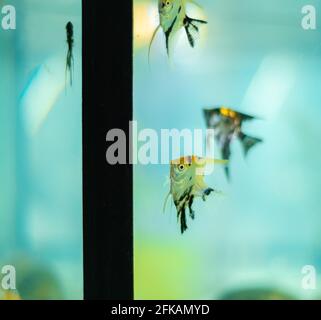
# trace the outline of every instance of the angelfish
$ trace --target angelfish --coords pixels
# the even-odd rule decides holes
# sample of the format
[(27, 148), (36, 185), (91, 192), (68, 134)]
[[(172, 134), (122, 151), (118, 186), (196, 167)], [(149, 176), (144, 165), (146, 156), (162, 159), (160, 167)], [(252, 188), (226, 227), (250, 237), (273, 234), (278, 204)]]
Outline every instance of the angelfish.
[(74, 33), (73, 24), (69, 21), (66, 26), (66, 32), (67, 40), (66, 38), (68, 48), (66, 60), (66, 79), (69, 71), (70, 81), (70, 86), (72, 86), (73, 78), (74, 59), (73, 55), (74, 37)]
[(199, 5), (193, 0), (158, 0), (158, 10), (160, 19), (160, 23), (154, 32), (150, 41), (148, 54), (150, 57), (150, 52), (153, 41), (159, 29), (162, 28), (165, 35), (166, 45), (167, 54), (169, 55), (169, 44), (171, 36), (173, 35), (182, 28), (184, 28), (190, 45), (194, 48), (195, 42), (195, 36), (199, 31), (199, 24), (207, 24), (207, 21), (191, 18), (187, 15), (186, 10), (186, 3), (192, 3), (197, 6)]
[(189, 209), (189, 215), (191, 219), (195, 219), (195, 213), (192, 207), (195, 198), (200, 197), (205, 201), (207, 196), (208, 196), (213, 192), (219, 192), (207, 186), (204, 180), (204, 174), (206, 165), (213, 164), (211, 165), (220, 164), (226, 164), (227, 160), (219, 160), (194, 156), (186, 156), (170, 162), (170, 191), (165, 201), (164, 210), (165, 211), (167, 200), (171, 195), (177, 212), (177, 217), (180, 222), (180, 226), (182, 235), (187, 230), (186, 209)]
[[(250, 136), (243, 133), (242, 128), (243, 122), (252, 120), (257, 119), (253, 116), (249, 115), (239, 112), (233, 110), (227, 107), (222, 106), (218, 106), (211, 109), (203, 109), (207, 128), (214, 129), (214, 135), (217, 142), (221, 150), (222, 158), (229, 160), (231, 156), (231, 144), (234, 139), (237, 138), (239, 139), (243, 147), (245, 157), (248, 154), (249, 150), (259, 143), (263, 141), (262, 139)], [(228, 179), (230, 177), (228, 164), (225, 167), (225, 172)]]

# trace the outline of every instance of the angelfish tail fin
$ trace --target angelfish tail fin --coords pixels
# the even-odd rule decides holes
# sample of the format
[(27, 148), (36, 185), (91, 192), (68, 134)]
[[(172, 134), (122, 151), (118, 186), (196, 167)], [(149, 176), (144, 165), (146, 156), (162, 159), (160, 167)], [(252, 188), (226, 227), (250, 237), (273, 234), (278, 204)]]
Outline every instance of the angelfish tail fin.
[(195, 44), (195, 40), (196, 34), (200, 33), (199, 32), (199, 25), (202, 24), (207, 24), (207, 21), (203, 20), (195, 19), (191, 18), (186, 15), (184, 21), (184, 26), (187, 36), (190, 45), (194, 48)]
[(245, 157), (248, 154), (249, 150), (253, 148), (253, 147), (259, 143), (263, 142), (263, 140), (258, 138), (253, 137), (243, 134), (245, 133), (240, 132), (238, 136), (241, 142), (243, 147)]

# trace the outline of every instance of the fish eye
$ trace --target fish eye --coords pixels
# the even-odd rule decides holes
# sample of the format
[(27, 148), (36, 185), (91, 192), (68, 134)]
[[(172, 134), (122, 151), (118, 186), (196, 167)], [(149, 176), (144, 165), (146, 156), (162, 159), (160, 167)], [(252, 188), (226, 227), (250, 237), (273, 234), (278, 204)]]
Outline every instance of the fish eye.
[(178, 167), (179, 170), (182, 171), (186, 168), (185, 167), (183, 164), (180, 164)]

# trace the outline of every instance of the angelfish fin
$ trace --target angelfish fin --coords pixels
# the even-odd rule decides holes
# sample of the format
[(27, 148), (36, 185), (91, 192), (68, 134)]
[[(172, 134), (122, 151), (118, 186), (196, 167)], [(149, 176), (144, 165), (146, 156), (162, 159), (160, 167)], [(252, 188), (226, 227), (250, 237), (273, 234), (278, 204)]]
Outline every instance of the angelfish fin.
[(149, 44), (148, 53), (148, 62), (150, 65), (150, 57), (151, 47), (155, 38), (156, 35), (158, 31), (161, 26), (162, 25), (158, 25), (158, 26), (154, 31), (151, 39)]
[(170, 45), (169, 43), (170, 37), (172, 33), (172, 32), (177, 20), (177, 16), (176, 16), (171, 25), (167, 30), (165, 33), (166, 49), (168, 57), (170, 57), (170, 50), (169, 45)]
[(188, 229), (186, 219), (186, 215), (185, 208), (182, 208), (182, 209), (179, 216), (180, 216), (180, 222), (181, 230), (181, 234), (185, 234), (183, 233)]
[(243, 134), (245, 133), (240, 132), (238, 136), (241, 142), (243, 147), (245, 157), (248, 154), (249, 150), (257, 144), (263, 142), (263, 140), (258, 138), (253, 137)]
[[(231, 156), (231, 151), (230, 147), (231, 139), (229, 138), (230, 139), (226, 139), (223, 145), (222, 150), (222, 155), (225, 159), (229, 160)], [(224, 169), (227, 180), (230, 181), (230, 170), (228, 165), (227, 163)]]
[(199, 4), (194, 0), (188, 0), (186, 1), (196, 6), (201, 9), (202, 9), (202, 6)]
[(164, 202), (163, 209), (163, 213), (165, 213), (166, 208), (168, 200), (171, 194), (171, 192), (169, 192), (166, 197)]
[(67, 83), (68, 75), (69, 74), (70, 87), (71, 85), (72, 87), (73, 81), (74, 63), (74, 59), (72, 51), (72, 49), (68, 49), (67, 57), (66, 60), (65, 77), (65, 83)]
[(212, 191), (213, 193), (215, 190), (211, 188), (208, 188), (203, 191), (202, 200), (205, 201), (206, 201), (206, 197), (210, 195)]
[(207, 24), (207, 21), (196, 19), (191, 18), (186, 15), (184, 21), (184, 26), (187, 36), (190, 45), (194, 48), (195, 44), (195, 38), (199, 31), (199, 25), (202, 24)]

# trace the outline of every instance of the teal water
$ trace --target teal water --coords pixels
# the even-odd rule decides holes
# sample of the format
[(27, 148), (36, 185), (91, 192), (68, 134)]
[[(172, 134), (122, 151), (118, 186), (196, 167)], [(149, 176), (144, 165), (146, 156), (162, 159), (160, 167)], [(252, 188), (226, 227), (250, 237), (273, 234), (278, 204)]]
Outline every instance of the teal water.
[[(236, 140), (232, 146), (231, 171), (232, 181), (228, 183), (221, 168), (217, 168), (214, 174), (206, 179), (207, 183), (223, 191), (224, 196), (210, 196), (205, 204), (200, 200), (195, 202), (196, 220), (188, 222), (189, 229), (185, 235), (180, 235), (174, 207), (163, 215), (162, 208), (169, 186), (164, 184), (170, 168), (165, 165), (136, 165), (134, 186), (135, 194), (135, 294), (137, 298), (192, 298), (219, 299), (228, 293), (241, 289), (269, 288), (282, 290), (298, 299), (321, 298), (321, 235), (320, 188), (321, 184), (319, 139), (321, 135), (321, 72), (321, 28), (308, 32), (301, 27), (302, 9), (307, 1), (265, 1), (207, 0), (199, 0), (209, 24), (201, 29), (199, 45), (194, 50), (188, 47), (184, 34), (180, 35), (169, 64), (164, 51), (164, 40), (160, 32), (152, 48), (150, 69), (147, 62), (147, 43), (134, 49), (134, 114), (140, 128), (206, 129), (201, 110), (205, 107), (222, 104), (243, 112), (259, 116), (262, 120), (246, 125), (245, 132), (263, 138), (265, 142), (258, 146), (244, 159), (240, 145)], [(302, 277), (301, 269), (305, 265), (314, 265), (319, 276), (316, 291), (304, 290), (301, 285)], [(318, 22), (321, 18), (321, 7), (319, 1), (308, 2), (316, 7)], [(136, 6), (145, 2), (151, 9), (156, 7), (156, 1), (135, 1)]]

